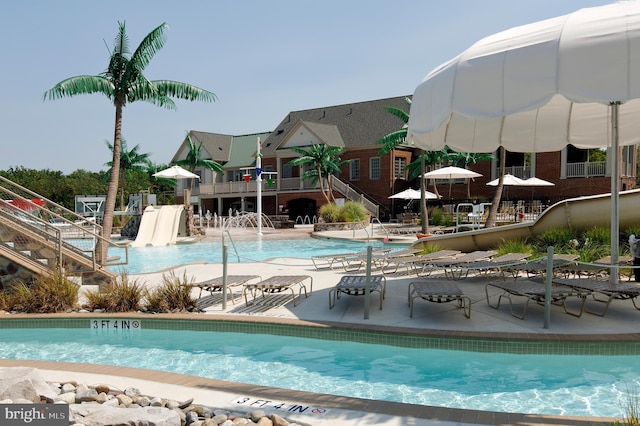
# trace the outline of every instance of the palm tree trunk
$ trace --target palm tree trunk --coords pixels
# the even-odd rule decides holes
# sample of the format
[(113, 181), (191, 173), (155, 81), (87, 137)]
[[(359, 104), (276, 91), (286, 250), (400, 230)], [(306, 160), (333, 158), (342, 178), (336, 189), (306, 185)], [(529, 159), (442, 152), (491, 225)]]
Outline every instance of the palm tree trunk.
[[(330, 199), (328, 194), (324, 189), (324, 179), (322, 175), (320, 165), (316, 165), (316, 169), (318, 177), (318, 181), (320, 184), (320, 189), (325, 198), (327, 202), (327, 203), (331, 204), (331, 199)], [(330, 185), (329, 188), (330, 190)]]
[(96, 259), (102, 265), (106, 264), (108, 256), (108, 244), (112, 230), (115, 205), (118, 189), (120, 162), (121, 140), (122, 118), (123, 105), (122, 101), (116, 99), (115, 104), (116, 109), (114, 137), (112, 164), (112, 170), (109, 179), (102, 224), (102, 236), (104, 240), (96, 248)]
[(495, 227), (496, 220), (499, 207), (501, 201), (501, 197), (504, 185), (504, 179), (506, 160), (506, 151), (502, 145), (499, 149), (500, 163), (500, 172), (498, 184), (496, 188), (492, 202), (491, 208), (489, 214), (485, 223), (485, 228)]

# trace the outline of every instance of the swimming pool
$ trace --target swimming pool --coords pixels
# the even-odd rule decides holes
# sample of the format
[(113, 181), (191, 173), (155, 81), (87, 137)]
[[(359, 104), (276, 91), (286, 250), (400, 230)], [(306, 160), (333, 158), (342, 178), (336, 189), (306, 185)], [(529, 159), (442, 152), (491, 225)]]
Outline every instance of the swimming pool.
[(637, 389), (640, 384), (640, 355), (609, 356), (539, 355), (521, 355), (403, 347), (263, 334), (228, 332), (144, 329), (130, 330), (94, 329), (86, 319), (87, 328), (32, 328), (0, 329), (0, 357), (11, 359), (30, 359), (101, 364), (160, 370), (230, 381), (345, 396), (463, 409), (577, 416), (623, 417), (629, 390)]
[[(253, 240), (243, 240), (225, 243), (229, 246), (228, 262), (238, 262), (234, 247), (239, 255), (241, 262), (261, 261), (271, 258), (291, 257), (309, 259), (315, 255), (360, 251), (366, 249), (366, 244), (362, 242), (310, 238), (264, 240), (257, 238)], [(125, 271), (131, 274), (151, 273), (174, 266), (203, 261), (211, 263), (222, 263), (222, 243), (218, 241), (206, 241), (187, 244), (176, 244), (158, 247), (132, 247), (128, 249), (129, 261), (127, 265), (109, 268), (116, 272)], [(123, 250), (113, 248), (109, 250), (109, 256), (120, 256), (124, 258)], [(373, 247), (382, 247), (385, 243), (378, 241), (372, 241)], [(393, 249), (406, 247), (394, 243)]]

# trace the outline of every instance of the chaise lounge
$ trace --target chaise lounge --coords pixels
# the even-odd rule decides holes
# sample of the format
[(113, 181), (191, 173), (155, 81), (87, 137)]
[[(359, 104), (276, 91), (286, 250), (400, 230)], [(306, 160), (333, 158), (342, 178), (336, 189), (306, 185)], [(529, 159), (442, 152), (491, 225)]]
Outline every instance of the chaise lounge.
[[(280, 275), (273, 276), (254, 284), (245, 284), (243, 291), (246, 306), (254, 305), (259, 290), (264, 300), (266, 294), (275, 294), (288, 291), (291, 291), (292, 299), (294, 308), (298, 304), (304, 291), (305, 298), (308, 297), (307, 288), (304, 282), (309, 279), (310, 285), (309, 293), (313, 291), (313, 277), (306, 275)], [(253, 297), (250, 304), (246, 293), (250, 293)], [(296, 298), (296, 286), (298, 290), (298, 297)]]
[[(337, 299), (339, 299), (341, 294), (344, 294), (352, 296), (362, 296), (366, 294), (367, 276), (356, 276), (350, 275), (348, 276), (343, 276), (335, 287), (331, 288), (329, 292), (329, 306), (331, 310), (334, 307)], [(381, 310), (383, 306), (383, 302), (386, 292), (386, 278), (381, 275), (377, 275), (373, 276), (370, 276), (370, 283), (369, 288), (370, 294), (376, 291), (379, 295), (379, 305)]]
[(470, 319), (471, 311), (471, 299), (467, 296), (459, 289), (458, 285), (450, 281), (436, 280), (412, 281), (408, 287), (408, 299), (410, 310), (410, 316), (412, 319), (415, 299), (419, 298), (430, 302), (437, 303), (458, 302), (458, 306), (463, 308), (463, 312), (466, 317)]
[[(591, 278), (582, 278), (578, 279), (554, 279), (553, 282), (559, 284), (568, 286), (580, 290), (592, 292), (592, 297), (594, 301), (604, 304), (603, 312), (597, 312), (587, 309), (586, 312), (596, 315), (601, 316), (605, 315), (612, 300), (631, 300), (635, 309), (640, 310), (640, 306), (636, 303), (636, 299), (640, 296), (640, 285), (628, 283), (620, 283), (614, 284), (606, 280), (598, 280)], [(606, 298), (601, 298), (595, 297), (597, 293), (602, 295)]]
[[(524, 319), (526, 315), (530, 300), (543, 305), (546, 298), (546, 286), (542, 283), (529, 280), (523, 280), (521, 281), (502, 281), (490, 282), (486, 284), (485, 289), (487, 304), (494, 309), (499, 309), (503, 297), (509, 301), (511, 315), (520, 319)], [(586, 299), (591, 293), (591, 291), (573, 288), (565, 285), (552, 285), (550, 294), (551, 302), (555, 304), (561, 304), (567, 314), (580, 318), (585, 310)], [(581, 299), (581, 304), (578, 312), (573, 312), (568, 309), (565, 301), (570, 297), (576, 297)], [(514, 312), (512, 296), (522, 297), (526, 299), (522, 312), (518, 313)], [(504, 291), (499, 296), (496, 304), (491, 303), (489, 292), (489, 287), (493, 287)]]
[[(257, 275), (228, 275), (226, 281), (227, 289), (233, 303), (235, 303), (232, 289), (245, 284), (250, 281), (255, 280), (261, 280), (261, 276)], [(223, 276), (211, 279), (197, 283), (191, 284), (191, 287), (200, 289), (198, 298), (201, 298), (202, 292), (204, 290), (209, 291), (212, 295), (217, 292), (219, 293), (223, 292)]]

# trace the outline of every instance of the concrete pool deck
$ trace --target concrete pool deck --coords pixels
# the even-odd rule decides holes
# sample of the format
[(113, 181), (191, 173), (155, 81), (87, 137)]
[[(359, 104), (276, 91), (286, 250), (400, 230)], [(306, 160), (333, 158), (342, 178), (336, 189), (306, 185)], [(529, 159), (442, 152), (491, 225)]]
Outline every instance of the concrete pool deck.
[[(346, 272), (341, 268), (317, 270), (309, 259), (273, 259), (265, 262), (243, 263), (229, 263), (226, 270), (229, 275), (257, 274), (264, 278), (276, 275), (309, 275), (313, 280), (313, 292), (294, 307), (289, 294), (267, 296), (265, 302), (246, 307), (240, 288), (234, 290), (234, 304), (230, 299), (222, 310), (221, 295), (203, 292), (204, 313), (154, 316), (154, 318), (191, 318), (197, 314), (200, 318), (295, 324), (323, 324), (358, 329), (420, 333), (436, 336), (461, 336), (526, 340), (611, 342), (640, 340), (637, 325), (640, 314), (629, 301), (614, 300), (605, 318), (585, 313), (581, 318), (566, 315), (561, 307), (553, 306), (549, 328), (544, 328), (543, 308), (532, 303), (524, 321), (510, 315), (508, 303), (495, 310), (486, 304), (485, 277), (470, 277), (456, 282), (462, 291), (472, 299), (471, 318), (467, 319), (455, 303), (432, 303), (416, 300), (413, 319), (408, 316), (407, 289), (409, 283), (418, 279), (414, 275), (398, 274), (387, 275), (387, 289), (382, 311), (379, 307), (377, 294), (372, 294), (368, 319), (364, 319), (364, 297), (344, 296), (337, 300), (333, 308), (329, 309), (329, 292), (343, 275), (364, 275), (366, 271)], [(325, 414), (279, 415), (313, 425), (425, 425), (482, 424), (519, 425), (528, 424), (579, 425), (607, 424), (612, 419), (530, 415), (441, 408), (348, 398), (225, 382), (175, 374), (118, 367), (15, 360), (0, 360), (0, 366), (25, 365), (39, 368), (48, 380), (74, 380), (92, 384), (102, 382), (118, 387), (137, 386), (143, 393), (167, 398), (182, 399), (194, 398), (196, 403), (227, 409), (251, 410), (251, 406), (238, 406), (237, 398), (245, 396), (252, 396), (256, 408), (260, 403), (255, 401), (272, 400), (325, 409)], [(193, 264), (176, 268), (174, 272), (179, 276), (185, 273), (196, 282), (222, 276), (222, 264)], [(309, 226), (296, 229), (265, 232), (263, 239), (309, 237)], [(134, 276), (149, 287), (162, 284), (163, 272)], [(349, 231), (341, 231), (324, 235), (325, 237), (355, 239), (366, 238), (366, 234)], [(236, 238), (259, 238), (250, 231), (244, 231)], [(500, 294), (499, 289), (493, 289), (491, 294)], [(220, 238), (212, 232), (209, 238)], [(415, 239), (407, 236), (407, 243)]]

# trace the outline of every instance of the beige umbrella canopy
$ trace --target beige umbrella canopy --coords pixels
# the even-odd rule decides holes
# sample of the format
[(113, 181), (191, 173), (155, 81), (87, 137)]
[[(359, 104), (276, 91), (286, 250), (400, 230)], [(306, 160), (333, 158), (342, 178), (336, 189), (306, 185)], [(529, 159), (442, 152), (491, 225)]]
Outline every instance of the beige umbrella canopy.
[[(515, 176), (510, 174), (505, 174), (504, 177), (503, 185), (508, 186), (524, 186), (526, 181)], [(499, 179), (494, 179), (486, 184), (486, 185), (491, 186), (497, 186), (499, 182)]]
[[(405, 190), (390, 196), (388, 198), (392, 199), (396, 199), (413, 200), (421, 199), (421, 191), (409, 188)], [(437, 199), (438, 197), (433, 193), (425, 190), (425, 199)]]
[(175, 165), (171, 167), (158, 172), (153, 174), (154, 177), (180, 179), (201, 179), (198, 175), (191, 172), (179, 166)]
[(431, 171), (422, 175), (423, 178), (442, 179), (449, 179), (449, 198), (451, 198), (451, 188), (453, 179), (470, 178), (481, 177), (482, 175), (476, 172), (466, 169), (458, 167), (453, 166), (445, 167)]

